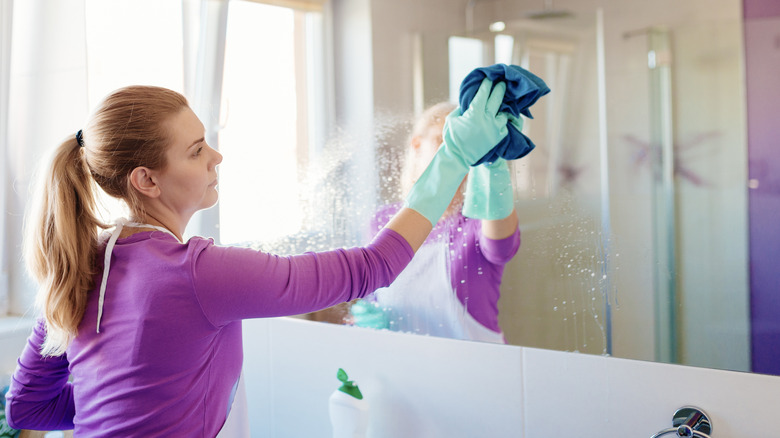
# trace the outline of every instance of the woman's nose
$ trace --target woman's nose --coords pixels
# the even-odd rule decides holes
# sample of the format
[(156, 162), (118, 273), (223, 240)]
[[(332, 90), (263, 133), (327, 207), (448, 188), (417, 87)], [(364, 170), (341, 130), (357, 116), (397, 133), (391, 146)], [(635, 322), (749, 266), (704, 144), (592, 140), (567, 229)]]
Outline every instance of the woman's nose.
[(223, 159), (223, 157), (221, 153), (215, 149), (211, 149), (213, 150), (215, 155), (213, 159), (214, 163), (215, 166), (221, 163)]

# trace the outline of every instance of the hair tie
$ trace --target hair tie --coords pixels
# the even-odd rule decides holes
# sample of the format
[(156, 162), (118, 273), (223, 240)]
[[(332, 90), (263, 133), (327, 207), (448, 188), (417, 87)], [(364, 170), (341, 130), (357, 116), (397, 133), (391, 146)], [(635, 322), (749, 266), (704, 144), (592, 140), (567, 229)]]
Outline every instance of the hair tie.
[(82, 131), (83, 130), (79, 130), (76, 135), (76, 140), (79, 146), (82, 147), (84, 146)]

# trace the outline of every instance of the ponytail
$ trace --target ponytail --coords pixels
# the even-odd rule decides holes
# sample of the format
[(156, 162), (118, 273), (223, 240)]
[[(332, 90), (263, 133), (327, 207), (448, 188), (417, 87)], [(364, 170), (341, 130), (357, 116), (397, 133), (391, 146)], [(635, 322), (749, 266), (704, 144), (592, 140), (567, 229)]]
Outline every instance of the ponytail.
[(43, 356), (63, 354), (75, 335), (85, 311), (97, 268), (95, 259), (98, 248), (98, 231), (109, 227), (99, 220), (96, 198), (98, 187), (108, 195), (125, 202), (134, 216), (144, 217), (144, 205), (130, 183), (132, 169), (142, 166), (152, 169), (165, 168), (165, 152), (170, 141), (170, 132), (164, 122), (188, 106), (186, 98), (179, 93), (162, 87), (144, 86), (127, 86), (114, 91), (103, 100), (80, 131), (62, 143), (56, 150), (49, 169), (40, 180), (35, 205), (26, 222), (24, 249), (28, 269), (41, 286), (35, 302), (46, 321), (46, 336), (42, 350)]
[(29, 271), (41, 286), (36, 298), (36, 305), (45, 319), (46, 335), (41, 354), (45, 356), (55, 356), (63, 354), (70, 342), (77, 335), (77, 328), (84, 314), (89, 291), (93, 286), (99, 227), (107, 228), (98, 218), (96, 207), (96, 186), (84, 158), (84, 149), (73, 135), (56, 149), (49, 168), (39, 181), (33, 209), (28, 216), (25, 224), (24, 245), (25, 258)]

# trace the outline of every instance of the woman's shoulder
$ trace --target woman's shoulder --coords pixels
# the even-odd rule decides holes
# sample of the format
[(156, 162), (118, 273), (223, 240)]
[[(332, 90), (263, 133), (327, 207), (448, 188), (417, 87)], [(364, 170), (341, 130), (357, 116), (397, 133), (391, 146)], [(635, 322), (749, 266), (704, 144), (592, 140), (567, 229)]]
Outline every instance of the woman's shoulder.
[[(149, 256), (156, 254), (164, 258), (171, 257), (178, 258), (183, 257), (185, 253), (193, 254), (199, 252), (208, 247), (215, 245), (213, 239), (199, 236), (193, 236), (182, 242), (178, 241), (176, 237), (168, 233), (160, 231), (142, 231), (126, 237), (118, 239), (113, 251), (124, 251), (130, 254)], [(99, 241), (99, 255), (104, 253), (107, 239), (104, 234)]]

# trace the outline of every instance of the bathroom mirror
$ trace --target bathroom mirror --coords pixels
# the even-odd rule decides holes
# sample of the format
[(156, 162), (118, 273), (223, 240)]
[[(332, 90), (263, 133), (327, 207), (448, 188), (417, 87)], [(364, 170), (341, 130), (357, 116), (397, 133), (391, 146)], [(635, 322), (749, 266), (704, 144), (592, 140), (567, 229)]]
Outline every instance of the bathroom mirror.
[[(319, 179), (339, 190), (322, 192), (317, 202), (330, 204), (330, 215), (320, 219), (333, 226), (318, 236), (328, 242), (356, 243), (373, 207), (395, 197), (399, 164), (412, 116), (434, 102), (455, 99), (459, 82), (471, 68), (501, 62), (521, 65), (543, 78), (553, 91), (531, 108), (536, 119), (527, 121), (524, 131), (537, 143), (537, 150), (512, 165), (522, 240), (519, 252), (506, 267), (499, 301), (500, 323), (510, 344), (733, 370), (752, 371), (748, 236), (747, 130), (743, 4), (740, 0), (643, 2), (639, 0), (589, 1), (481, 0), (442, 2), (374, 0), (333, 3), (335, 92), (334, 133), (350, 132), (349, 140), (335, 135), (335, 158)], [(350, 191), (357, 181), (368, 181), (376, 189), (360, 194)], [(357, 153), (367, 142), (376, 146), (370, 153)]]

